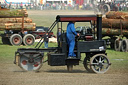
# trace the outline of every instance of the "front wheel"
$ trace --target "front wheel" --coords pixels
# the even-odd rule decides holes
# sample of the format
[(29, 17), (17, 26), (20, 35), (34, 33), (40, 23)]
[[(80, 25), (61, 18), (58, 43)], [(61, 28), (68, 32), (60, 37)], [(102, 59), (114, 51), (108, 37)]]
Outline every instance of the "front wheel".
[(96, 73), (103, 73), (107, 72), (111, 64), (109, 60), (106, 55), (102, 54), (97, 54), (93, 56), (90, 61), (92, 71)]
[(19, 65), (24, 71), (38, 71), (42, 66), (42, 58), (41, 57), (33, 58), (29, 58), (25, 56), (20, 56)]

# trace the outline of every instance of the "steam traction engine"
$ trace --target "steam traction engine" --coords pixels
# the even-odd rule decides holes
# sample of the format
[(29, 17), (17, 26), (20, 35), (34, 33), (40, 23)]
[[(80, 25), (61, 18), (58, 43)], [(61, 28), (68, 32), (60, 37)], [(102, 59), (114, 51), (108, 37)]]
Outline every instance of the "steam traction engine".
[[(43, 62), (44, 52), (48, 52), (48, 65), (53, 66), (65, 66), (66, 64), (68, 72), (69, 71), (72, 71), (74, 65), (79, 65), (79, 61), (81, 60), (81, 53), (85, 53), (86, 55), (83, 63), (86, 70), (90, 72), (101, 73), (106, 73), (110, 66), (110, 62), (108, 58), (107, 57), (106, 48), (106, 44), (104, 40), (102, 40), (102, 15), (63, 15), (58, 15), (56, 18), (55, 22), (52, 24), (48, 31), (49, 32), (51, 32), (53, 28), (57, 25), (57, 28), (61, 28), (61, 34), (58, 38), (58, 47), (50, 47), (47, 49), (40, 49), (40, 45), (41, 46), (43, 42), (39, 42), (35, 47), (36, 48), (20, 48), (16, 51), (15, 55), (15, 59), (14, 63), (21, 67), (23, 70), (30, 71), (38, 71), (42, 65)], [(83, 30), (77, 30), (78, 33), (80, 33), (80, 37), (76, 37), (76, 45), (74, 51), (76, 54), (77, 55), (76, 58), (71, 59), (67, 59), (68, 51), (68, 45), (66, 41), (66, 32), (64, 32), (62, 26), (63, 28), (62, 23), (67, 22), (72, 22), (70, 21), (81, 22), (90, 22), (90, 25), (92, 21), (97, 21), (97, 25), (91, 26), (91, 28), (81, 29)], [(96, 31), (94, 30), (97, 30), (97, 33), (95, 33)], [(98, 27), (95, 27), (96, 26)]]

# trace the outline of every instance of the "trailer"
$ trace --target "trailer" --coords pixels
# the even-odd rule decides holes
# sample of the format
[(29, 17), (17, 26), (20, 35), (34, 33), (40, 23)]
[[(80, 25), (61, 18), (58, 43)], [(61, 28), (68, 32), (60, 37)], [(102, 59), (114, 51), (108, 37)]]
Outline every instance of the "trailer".
[[(26, 9), (16, 10), (11, 10), (3, 8), (2, 8), (0, 12), (0, 31), (4, 31), (4, 33), (0, 34), (0, 35), (2, 38), (3, 45), (4, 44), (9, 44), (14, 45), (18, 46), (16, 45), (21, 45), (23, 43), (25, 45), (33, 45), (35, 41), (35, 39), (42, 37), (44, 37), (44, 34), (47, 32), (43, 31), (44, 32), (40, 31), (36, 31), (36, 27), (37, 28), (41, 27), (39, 28), (43, 29), (46, 27), (36, 26), (36, 24), (32, 22), (32, 19), (28, 18), (28, 14)], [(49, 37), (52, 37), (53, 36), (53, 32), (50, 32), (49, 35)]]
[(109, 46), (109, 44), (111, 49), (115, 49), (117, 51), (128, 52), (128, 13), (126, 12), (122, 12), (116, 11), (118, 12), (114, 11), (109, 11), (111, 12), (106, 13), (106, 17), (103, 17), (102, 20), (102, 37), (105, 39), (108, 46)]
[[(3, 16), (0, 16), (0, 18), (14, 18), (12, 19), (17, 18), (21, 20), (21, 23), (10, 23), (4, 24), (3, 29), (2, 26), (0, 30), (5, 32), (2, 34), (1, 35), (3, 44), (7, 44), (11, 43), (11, 45), (17, 45), (15, 46), (20, 45), (22, 44), (22, 40), (25, 45), (30, 45), (34, 44), (35, 40), (35, 38), (31, 33), (31, 31), (34, 31), (36, 29), (32, 27), (28, 29), (29, 28), (24, 28), (25, 24), (24, 21), (25, 17), (23, 16), (10, 16), (12, 17), (8, 16), (10, 17), (6, 16), (7, 17)], [(16, 27), (11, 27), (13, 26), (18, 26)], [(35, 25), (34, 23), (33, 25)], [(26, 33), (27, 31), (27, 35)]]
[[(73, 66), (78, 65), (81, 60), (81, 53), (85, 53), (85, 55), (86, 55), (84, 59), (83, 64), (86, 70), (90, 72), (100, 73), (104, 73), (107, 72), (110, 67), (111, 64), (107, 56), (106, 49), (106, 44), (104, 40), (102, 40), (102, 15), (63, 15), (58, 15), (56, 18), (55, 22), (49, 28), (48, 32), (51, 32), (54, 27), (61, 28), (61, 32), (60, 39), (58, 39), (58, 46), (56, 47), (49, 47), (46, 49), (44, 49), (40, 48), (43, 43), (40, 39), (40, 42), (34, 47), (36, 48), (19, 48), (15, 53), (15, 57), (14, 64), (15, 64), (22, 68), (23, 70), (28, 71), (38, 71), (41, 67), (44, 61), (44, 53), (47, 52), (48, 61), (48, 65), (53, 66), (67, 66), (67, 69), (70, 73), (73, 69)], [(92, 24), (92, 20), (97, 21), (97, 25), (96, 27), (88, 28), (83, 30), (79, 30), (80, 36), (81, 37), (76, 37), (76, 43), (74, 51), (77, 56), (75, 57), (77, 58), (70, 58), (72, 59), (67, 58), (68, 56), (68, 46), (66, 38), (66, 33), (63, 29), (63, 23), (75, 21), (77, 24), (77, 22), (81, 22), (85, 23), (88, 22), (91, 24)], [(95, 31), (96, 29), (97, 27), (97, 32)]]

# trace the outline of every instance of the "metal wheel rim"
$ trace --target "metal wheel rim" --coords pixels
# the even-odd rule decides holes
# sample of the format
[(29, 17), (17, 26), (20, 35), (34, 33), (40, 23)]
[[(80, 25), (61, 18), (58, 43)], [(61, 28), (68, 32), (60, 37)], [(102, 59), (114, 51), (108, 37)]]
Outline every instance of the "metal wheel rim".
[[(25, 71), (37, 71), (41, 68), (42, 64), (42, 60), (40, 58), (36, 59), (34, 59), (34, 62), (36, 63), (29, 63), (28, 58), (24, 56), (22, 57), (20, 57), (20, 67)], [(26, 64), (22, 63), (25, 61), (26, 61)]]
[(110, 66), (110, 64), (109, 60), (106, 55), (102, 54), (96, 54), (98, 55), (94, 55), (91, 59), (90, 63), (91, 65), (91, 69), (96, 73), (103, 73), (107, 72)]
[(14, 45), (15, 44), (19, 44), (20, 42), (20, 38), (18, 37), (14, 37), (13, 40)]
[(26, 42), (29, 44), (31, 44), (33, 40), (31, 37), (27, 37), (29, 38), (26, 38)]

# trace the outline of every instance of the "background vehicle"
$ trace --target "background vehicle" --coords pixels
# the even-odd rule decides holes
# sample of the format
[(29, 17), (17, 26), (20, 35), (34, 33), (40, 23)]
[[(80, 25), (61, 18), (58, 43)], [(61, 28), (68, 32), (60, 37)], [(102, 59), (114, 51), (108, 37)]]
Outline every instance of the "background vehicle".
[(110, 11), (119, 11), (119, 7), (121, 6), (118, 6), (122, 3), (126, 3), (126, 1), (124, 0), (115, 0), (111, 1), (105, 0), (101, 0), (98, 2), (97, 0), (97, 4), (99, 5), (94, 4), (94, 13), (98, 14), (96, 13), (101, 12), (103, 14), (104, 14)]
[[(35, 37), (37, 39), (44, 37), (45, 33), (48, 31), (48, 27), (38, 26), (36, 26), (36, 31), (32, 31), (32, 33)], [(49, 38), (53, 37), (57, 37), (52, 33), (54, 32), (50, 32), (48, 33), (49, 37)]]
[[(40, 32), (39, 29), (36, 31), (37, 28), (39, 28), (39, 26), (36, 26), (36, 24), (32, 22), (32, 19), (28, 18), (28, 14), (26, 9), (18, 10), (11, 10), (7, 9), (9, 10), (4, 10), (0, 11), (0, 31), (4, 31), (5, 32), (1, 34), (3, 44), (19, 45), (21, 45), (23, 43), (25, 45), (33, 45), (35, 41), (36, 38), (44, 37), (42, 36), (46, 33), (44, 32)], [(44, 27), (40, 27), (42, 30), (47, 31), (48, 28)], [(51, 32), (50, 34), (49, 32), (49, 37), (52, 37), (53, 36), (53, 32)]]

